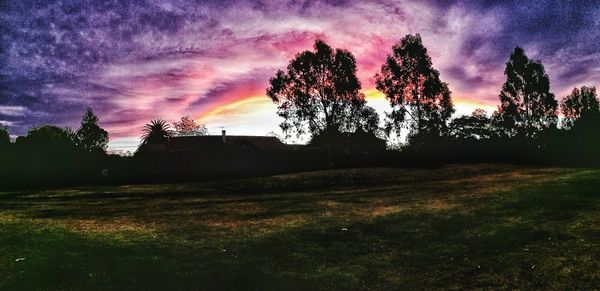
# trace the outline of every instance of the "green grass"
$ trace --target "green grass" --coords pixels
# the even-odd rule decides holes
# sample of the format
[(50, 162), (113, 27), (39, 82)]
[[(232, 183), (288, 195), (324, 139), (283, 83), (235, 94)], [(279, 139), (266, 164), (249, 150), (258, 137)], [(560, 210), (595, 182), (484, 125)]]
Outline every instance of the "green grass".
[(322, 171), (243, 180), (187, 184), (79, 188), (45, 191), (0, 193), (0, 289), (15, 290), (40, 289), (188, 289), (225, 290), (354, 289), (533, 289), (590, 289), (600, 285), (600, 170), (521, 167), (502, 165), (472, 165), (468, 166), (450, 166), (434, 169), (399, 169), (381, 168)]

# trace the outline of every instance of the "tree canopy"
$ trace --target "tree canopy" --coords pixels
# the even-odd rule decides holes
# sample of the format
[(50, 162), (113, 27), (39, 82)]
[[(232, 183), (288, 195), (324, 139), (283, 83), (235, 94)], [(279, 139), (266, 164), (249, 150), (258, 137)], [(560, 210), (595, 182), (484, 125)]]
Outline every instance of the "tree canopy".
[[(366, 106), (364, 95), (360, 92), (361, 84), (356, 75), (356, 62), (354, 57), (349, 51), (341, 49), (334, 50), (322, 40), (317, 40), (314, 45), (314, 51), (306, 51), (299, 53), (290, 61), (286, 71), (278, 70), (275, 76), (270, 79), (270, 84), (266, 92), (273, 102), (278, 105), (278, 115), (282, 117), (284, 121), (279, 125), (288, 136), (294, 131), (299, 135), (304, 134), (307, 129), (313, 135), (326, 130), (343, 131), (352, 131), (359, 125)], [(375, 120), (374, 111), (369, 111), (368, 118)], [(372, 125), (374, 121), (366, 122)]]
[(522, 48), (516, 47), (511, 54), (505, 70), (506, 79), (499, 96), (501, 104), (498, 108), (498, 117), (505, 131), (509, 136), (513, 136), (519, 133), (523, 133), (527, 136), (534, 136), (536, 132), (557, 124), (557, 110), (558, 104), (554, 95), (550, 91), (550, 82), (548, 77), (541, 62), (529, 60)]
[(492, 123), (485, 110), (481, 109), (475, 109), (471, 115), (466, 115), (453, 119), (450, 125), (450, 135), (455, 139), (472, 139), (478, 140), (491, 138), (494, 134)]
[(174, 130), (174, 135), (181, 136), (202, 136), (207, 134), (208, 132), (204, 124), (198, 124), (189, 116), (183, 116), (180, 120), (173, 123)]
[(0, 123), (0, 147), (10, 144), (10, 136), (8, 130), (5, 126)]
[(569, 128), (573, 126), (577, 120), (583, 117), (584, 118), (591, 114), (599, 114), (600, 112), (599, 100), (596, 94), (596, 88), (583, 86), (580, 90), (578, 87), (574, 88), (571, 94), (563, 98), (561, 102), (561, 110), (564, 117), (563, 123), (564, 127)]
[(406, 36), (398, 43), (394, 45), (392, 54), (387, 56), (386, 63), (382, 65), (381, 72), (375, 75), (376, 89), (384, 93), (392, 108), (392, 112), (388, 116), (387, 132), (394, 130), (399, 131), (403, 126), (418, 132), (424, 131), (440, 131), (445, 128), (446, 122), (454, 111), (451, 95), (448, 85), (440, 80), (439, 72), (435, 69), (419, 34)]
[(18, 149), (26, 152), (31, 159), (46, 160), (61, 157), (68, 157), (73, 156), (76, 151), (75, 134), (69, 128), (63, 128), (51, 125), (41, 125), (29, 129), (27, 135), (18, 137), (15, 143)]
[(108, 138), (108, 132), (100, 127), (98, 124), (98, 118), (93, 112), (92, 108), (87, 108), (85, 113), (82, 119), (80, 128), (76, 131), (76, 140), (79, 147), (85, 151), (92, 152), (96, 152), (105, 151), (107, 147), (109, 139)]
[(29, 129), (27, 135), (24, 137), (20, 137), (19, 141), (34, 145), (34, 144), (43, 147), (49, 144), (68, 144), (75, 145), (73, 138), (74, 133), (70, 129), (66, 128), (62, 128), (57, 126), (51, 125), (43, 125), (39, 126), (36, 126)]

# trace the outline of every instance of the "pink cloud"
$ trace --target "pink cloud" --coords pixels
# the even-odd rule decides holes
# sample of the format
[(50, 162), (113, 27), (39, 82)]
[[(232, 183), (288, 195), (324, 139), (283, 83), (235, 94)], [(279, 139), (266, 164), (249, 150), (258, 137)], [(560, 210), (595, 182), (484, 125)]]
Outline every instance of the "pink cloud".
[[(179, 46), (191, 48), (152, 60), (127, 62), (111, 65), (101, 78), (101, 82), (117, 84), (124, 94), (114, 97), (113, 103), (121, 110), (131, 110), (139, 120), (131, 120), (126, 124), (115, 123), (108, 126), (112, 135), (123, 136), (136, 134), (141, 126), (151, 118), (160, 117), (170, 120), (189, 114), (210, 124), (213, 119), (227, 125), (227, 117), (240, 118), (241, 112), (254, 110), (241, 105), (229, 110), (217, 110), (244, 99), (263, 96), (269, 78), (279, 69), (283, 69), (296, 53), (312, 48), (315, 38), (323, 39), (334, 47), (350, 50), (356, 57), (359, 77), (366, 92), (374, 89), (374, 75), (392, 51), (392, 46), (408, 33), (420, 33), (436, 68), (440, 70), (442, 79), (449, 83), (456, 105), (461, 113), (468, 113), (477, 106), (491, 111), (497, 104), (497, 95), (503, 81), (502, 66), (480, 61), (486, 59), (492, 48), (486, 44), (475, 48), (472, 55), (464, 55), (461, 50), (466, 37), (484, 36), (498, 27), (501, 20), (497, 11), (489, 11), (484, 18), (469, 13), (467, 8), (457, 5), (442, 13), (437, 9), (420, 2), (379, 3), (359, 2), (333, 9), (324, 9), (323, 4), (318, 4), (302, 9), (302, 13), (291, 14), (284, 10), (301, 9), (295, 6), (269, 5), (258, 8), (241, 4), (235, 7), (224, 8), (220, 13), (220, 19), (206, 36), (207, 31), (196, 31), (199, 35), (191, 34), (194, 26), (186, 27), (179, 33), (189, 38), (184, 40), (179, 34), (173, 38)], [(278, 125), (274, 107), (261, 113), (265, 124)], [(382, 113), (387, 109), (378, 101), (378, 110)], [(257, 132), (257, 128), (246, 128), (250, 132)], [(113, 120), (118, 120), (120, 114), (116, 114)]]

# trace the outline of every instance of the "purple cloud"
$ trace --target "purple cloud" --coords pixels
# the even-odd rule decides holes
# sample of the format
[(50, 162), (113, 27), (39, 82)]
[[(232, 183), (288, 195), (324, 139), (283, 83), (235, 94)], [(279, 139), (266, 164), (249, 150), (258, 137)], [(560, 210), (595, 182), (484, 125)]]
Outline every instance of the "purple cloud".
[[(316, 38), (322, 38), (333, 46), (348, 49), (356, 55), (359, 76), (365, 90), (373, 90), (373, 75), (380, 67), (393, 44), (408, 33), (420, 33), (444, 81), (448, 82), (458, 105), (473, 104), (494, 108), (504, 76), (503, 70), (511, 50), (517, 45), (522, 46), (531, 58), (542, 60), (550, 76), (552, 89), (558, 96), (580, 85), (596, 85), (600, 77), (600, 49), (597, 42), (600, 37), (600, 6), (590, 1), (537, 1), (529, 3), (518, 1), (279, 1), (272, 2), (224, 1), (205, 3), (184, 0), (162, 1), (140, 0), (132, 1), (9, 1), (2, 4), (0, 14), (0, 117), (14, 134), (24, 134), (29, 126), (42, 123), (53, 123), (76, 127), (86, 106), (92, 106), (113, 138), (138, 136), (140, 127), (151, 118), (161, 117), (172, 121), (182, 115), (200, 116), (204, 112), (231, 112), (211, 109), (254, 96), (267, 86), (268, 78), (298, 52), (310, 48)], [(255, 124), (278, 124), (274, 112), (264, 111), (264, 120)], [(227, 117), (221, 116), (217, 119), (226, 125)], [(258, 132), (258, 128), (247, 128), (248, 132)]]

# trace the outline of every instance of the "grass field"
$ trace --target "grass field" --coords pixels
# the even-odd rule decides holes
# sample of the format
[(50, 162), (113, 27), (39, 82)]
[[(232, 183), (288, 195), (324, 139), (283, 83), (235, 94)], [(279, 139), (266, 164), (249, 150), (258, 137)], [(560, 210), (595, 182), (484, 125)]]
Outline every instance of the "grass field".
[(187, 289), (228, 290), (361, 289), (461, 289), (494, 288), (587, 289), (600, 286), (600, 170), (522, 167), (502, 165), (473, 165), (469, 166), (449, 166), (433, 169), (401, 169), (381, 168), (322, 171), (242, 180), (185, 184), (79, 188), (61, 190), (0, 193), (0, 289), (17, 290), (38, 289)]

